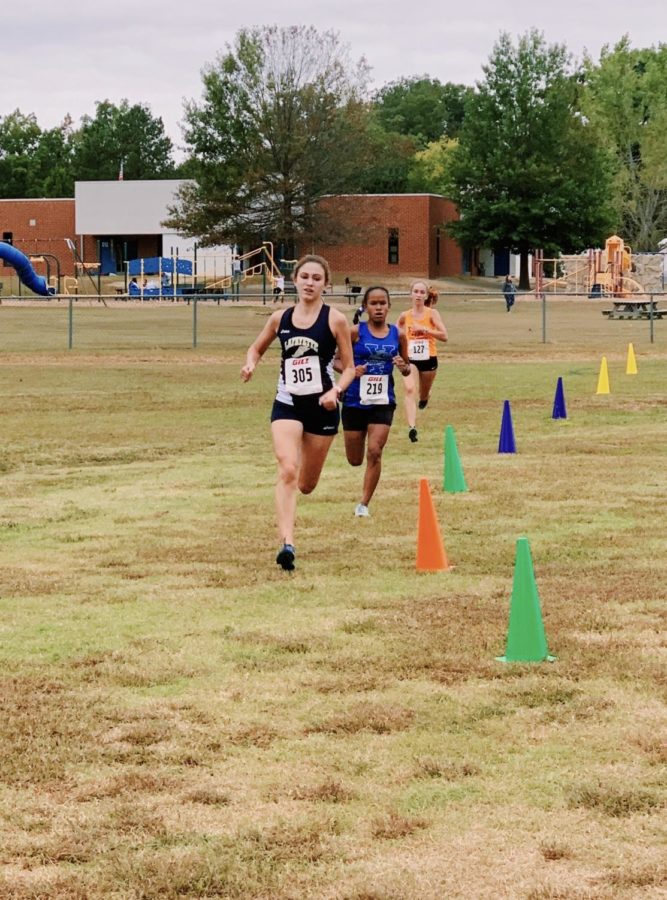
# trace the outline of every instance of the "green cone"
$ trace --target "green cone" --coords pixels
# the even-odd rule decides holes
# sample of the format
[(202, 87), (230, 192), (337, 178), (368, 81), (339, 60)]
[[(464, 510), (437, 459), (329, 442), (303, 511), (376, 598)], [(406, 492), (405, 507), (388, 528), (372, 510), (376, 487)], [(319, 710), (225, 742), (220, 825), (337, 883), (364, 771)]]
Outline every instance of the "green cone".
[(531, 662), (552, 661), (556, 658), (549, 656), (537, 587), (535, 580), (529, 543), (526, 537), (517, 539), (515, 569), (505, 656), (496, 658), (503, 662)]
[(445, 429), (444, 470), (443, 490), (450, 493), (462, 492), (466, 492), (468, 489), (464, 476), (460, 459), (458, 452), (453, 426), (449, 425)]

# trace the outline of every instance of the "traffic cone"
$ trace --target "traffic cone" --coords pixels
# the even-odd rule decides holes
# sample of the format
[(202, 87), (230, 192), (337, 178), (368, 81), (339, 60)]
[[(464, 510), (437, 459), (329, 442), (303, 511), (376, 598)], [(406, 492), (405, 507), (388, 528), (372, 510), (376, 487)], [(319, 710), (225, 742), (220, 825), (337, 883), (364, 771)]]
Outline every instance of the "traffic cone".
[(442, 539), (435, 509), (427, 478), (420, 479), (417, 547), (416, 568), (417, 572), (430, 572), (446, 570), (450, 568)]
[(552, 416), (553, 419), (566, 419), (567, 416), (562, 377), (558, 377), (556, 389), (554, 398)]
[(626, 371), (626, 375), (634, 375), (638, 374), (636, 360), (633, 346), (632, 342), (628, 344), (627, 358)]
[(498, 453), (516, 453), (516, 446), (513, 427), (510, 403), (507, 399), (504, 403), (500, 435), (499, 440)]
[(447, 425), (445, 432), (444, 457), (444, 469), (443, 490), (450, 493), (466, 492), (468, 488), (465, 480), (456, 442), (455, 434), (452, 425)]
[(610, 394), (610, 389), (606, 356), (603, 356), (601, 363), (596, 394)]
[(505, 655), (496, 659), (503, 662), (531, 662), (552, 661), (556, 658), (549, 655), (542, 617), (538, 592), (535, 580), (529, 542), (524, 536), (516, 541), (516, 557)]

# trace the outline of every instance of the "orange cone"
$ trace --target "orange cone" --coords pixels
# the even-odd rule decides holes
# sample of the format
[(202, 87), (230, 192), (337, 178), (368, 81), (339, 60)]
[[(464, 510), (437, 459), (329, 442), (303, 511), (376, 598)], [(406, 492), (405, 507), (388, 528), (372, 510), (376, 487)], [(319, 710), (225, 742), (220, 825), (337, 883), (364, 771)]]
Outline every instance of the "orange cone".
[(420, 482), (416, 568), (417, 572), (429, 572), (449, 570), (450, 566), (446, 554), (428, 481), (425, 477)]

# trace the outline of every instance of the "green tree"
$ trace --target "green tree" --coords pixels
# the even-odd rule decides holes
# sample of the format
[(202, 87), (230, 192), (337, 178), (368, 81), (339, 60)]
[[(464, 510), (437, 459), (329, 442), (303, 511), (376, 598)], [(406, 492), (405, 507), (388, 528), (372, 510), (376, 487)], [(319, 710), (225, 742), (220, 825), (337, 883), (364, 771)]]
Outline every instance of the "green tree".
[(408, 181), (408, 187), (411, 191), (444, 194), (448, 190), (452, 160), (458, 141), (443, 136), (439, 140), (431, 142), (423, 150), (416, 152)]
[(39, 145), (42, 133), (34, 114), (25, 115), (17, 109), (4, 117), (0, 118), (0, 197), (22, 199), (30, 196), (32, 173), (32, 158)]
[(177, 204), (170, 212), (169, 225), (210, 245), (232, 242), (248, 245), (269, 238), (283, 247), (283, 253), (292, 257), (299, 239), (335, 241), (344, 223), (336, 222), (317, 201), (323, 196), (357, 189), (369, 158), (368, 117), (364, 97), (369, 73), (364, 60), (352, 65), (335, 32), (320, 33), (312, 27), (263, 27), (238, 31), (233, 46), (203, 71), (203, 100), (186, 104), (184, 134), (191, 153), (195, 182), (183, 187)]
[(470, 101), (458, 145), (452, 156), (448, 194), (458, 205), (462, 219), (449, 227), (452, 234), (465, 246), (488, 246), (494, 249), (509, 248), (521, 255), (520, 289), (529, 289), (528, 255), (533, 248), (542, 248), (549, 252), (574, 252), (601, 241), (612, 223), (609, 160), (596, 141), (595, 132), (579, 113), (579, 84), (570, 69), (570, 59), (563, 45), (546, 45), (542, 36), (533, 29), (514, 46), (508, 34), (501, 35), (484, 70), (485, 78)]
[(359, 190), (365, 193), (404, 193), (411, 190), (410, 179), (414, 161), (416, 146), (413, 138), (399, 133), (385, 131), (378, 123), (372, 111), (368, 121), (367, 136), (369, 144), (368, 162), (361, 175)]
[(374, 96), (374, 106), (379, 124), (388, 132), (393, 132), (413, 137), (419, 148), (423, 149), (428, 143), (439, 140), (443, 135), (453, 139), (459, 132), (465, 117), (465, 106), (468, 98), (473, 92), (472, 88), (460, 84), (448, 83), (443, 84), (438, 80), (423, 76), (398, 79), (382, 87)]
[(611, 49), (604, 47), (597, 65), (588, 57), (584, 62), (585, 88), (582, 109), (597, 129), (601, 140), (615, 157), (614, 199), (618, 217), (615, 228), (636, 251), (655, 251), (658, 241), (667, 235), (667, 159), (664, 136), (667, 130), (667, 45), (656, 48), (633, 50), (626, 36)]
[(41, 133), (38, 144), (32, 156), (28, 197), (74, 197), (73, 152), (73, 144), (74, 132), (71, 119), (68, 115), (60, 125)]
[(77, 180), (113, 180), (118, 178), (122, 165), (124, 177), (128, 179), (154, 179), (171, 177), (174, 171), (171, 140), (165, 133), (162, 119), (154, 116), (146, 104), (130, 104), (125, 98), (118, 106), (106, 100), (96, 103), (95, 117), (83, 116), (81, 126), (74, 138), (74, 175)]

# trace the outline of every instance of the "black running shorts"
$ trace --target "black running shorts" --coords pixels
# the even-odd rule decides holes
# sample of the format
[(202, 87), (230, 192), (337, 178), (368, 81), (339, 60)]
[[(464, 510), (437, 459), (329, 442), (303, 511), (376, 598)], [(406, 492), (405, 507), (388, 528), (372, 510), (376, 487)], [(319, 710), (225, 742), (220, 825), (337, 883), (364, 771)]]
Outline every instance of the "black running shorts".
[(411, 360), (411, 365), (415, 366), (417, 370), (422, 372), (435, 371), (438, 367), (438, 356), (433, 356), (426, 360), (418, 360), (420, 361)]
[(395, 405), (369, 405), (364, 407), (348, 406), (343, 406), (342, 413), (342, 423), (344, 431), (367, 431), (368, 425), (377, 424), (391, 426), (393, 421)]
[(271, 422), (285, 419), (298, 421), (302, 423), (304, 432), (317, 435), (330, 436), (337, 434), (340, 421), (340, 412), (337, 404), (335, 410), (327, 410), (315, 401), (307, 404), (301, 404), (293, 406), (275, 400), (271, 412)]

